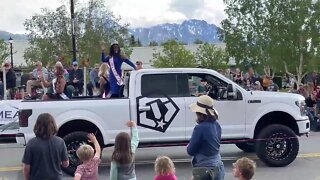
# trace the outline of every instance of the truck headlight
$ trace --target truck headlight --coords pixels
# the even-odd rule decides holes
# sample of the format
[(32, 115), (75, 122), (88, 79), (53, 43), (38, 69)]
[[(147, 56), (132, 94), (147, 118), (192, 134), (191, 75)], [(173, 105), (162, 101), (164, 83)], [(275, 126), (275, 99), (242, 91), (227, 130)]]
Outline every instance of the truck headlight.
[(305, 101), (296, 101), (295, 104), (299, 107), (301, 115), (301, 116), (305, 116), (306, 114), (306, 106)]

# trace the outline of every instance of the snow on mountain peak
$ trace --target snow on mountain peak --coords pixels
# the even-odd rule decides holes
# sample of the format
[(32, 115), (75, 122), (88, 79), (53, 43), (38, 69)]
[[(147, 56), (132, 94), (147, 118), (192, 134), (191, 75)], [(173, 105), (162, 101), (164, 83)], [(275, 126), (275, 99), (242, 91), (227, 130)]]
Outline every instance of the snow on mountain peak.
[(213, 24), (208, 24), (205, 20), (201, 20), (192, 19), (184, 21), (180, 24), (172, 23), (167, 23), (154, 26), (147, 28), (136, 28), (128, 30), (132, 34), (142, 42), (142, 44), (146, 45), (150, 43), (150, 41), (155, 41), (159, 43), (165, 42), (170, 39), (178, 39), (178, 40), (189, 44), (193, 42), (198, 39), (202, 41), (212, 43), (219, 42), (217, 31), (217, 26)]

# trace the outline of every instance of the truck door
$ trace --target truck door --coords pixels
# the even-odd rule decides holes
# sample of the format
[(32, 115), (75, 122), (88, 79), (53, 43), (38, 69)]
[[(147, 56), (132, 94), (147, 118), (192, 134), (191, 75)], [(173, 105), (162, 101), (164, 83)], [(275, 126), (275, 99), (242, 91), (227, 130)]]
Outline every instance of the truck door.
[(241, 92), (237, 90), (238, 96), (238, 100), (228, 100), (225, 98), (219, 96), (219, 92), (225, 88), (226, 88), (227, 84), (233, 82), (228, 82), (210, 74), (202, 74), (188, 74), (189, 84), (189, 97), (186, 97), (186, 117), (187, 123), (186, 136), (188, 140), (191, 137), (193, 128), (196, 123), (195, 121), (196, 117), (195, 113), (191, 112), (189, 108), (189, 105), (196, 102), (199, 95), (204, 94), (206, 87), (210, 87), (214, 89), (212, 93), (208, 94), (215, 100), (213, 106), (217, 111), (219, 115), (219, 122), (222, 128), (222, 138), (227, 139), (233, 139), (239, 137), (243, 137), (245, 132), (245, 111), (246, 113), (245, 105), (245, 101), (243, 100)]
[(145, 142), (170, 141), (185, 140), (185, 102), (184, 97), (187, 92), (187, 84), (182, 84), (185, 82), (179, 81), (180, 74), (172, 73), (159, 74), (159, 72), (156, 74), (137, 74), (136, 87), (136, 107), (135, 111), (137, 114), (137, 122), (139, 130), (140, 139)]

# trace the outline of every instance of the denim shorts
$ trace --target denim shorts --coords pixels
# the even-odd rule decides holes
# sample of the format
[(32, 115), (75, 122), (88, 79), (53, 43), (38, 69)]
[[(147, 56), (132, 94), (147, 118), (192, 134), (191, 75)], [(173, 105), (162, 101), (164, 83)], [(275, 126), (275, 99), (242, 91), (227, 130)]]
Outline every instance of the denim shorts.
[(223, 180), (225, 175), (224, 165), (223, 162), (219, 162), (217, 166), (211, 167), (193, 167), (192, 172), (193, 176), (193, 180)]

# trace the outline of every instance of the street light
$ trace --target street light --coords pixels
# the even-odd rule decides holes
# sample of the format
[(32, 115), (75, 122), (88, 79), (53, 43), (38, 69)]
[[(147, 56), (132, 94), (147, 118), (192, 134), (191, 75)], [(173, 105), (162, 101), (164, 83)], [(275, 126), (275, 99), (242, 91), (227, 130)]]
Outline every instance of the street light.
[(13, 68), (13, 48), (12, 43), (13, 45), (13, 39), (11, 37), (9, 38), (10, 48), (11, 62), (11, 68)]
[(70, 4), (71, 18), (71, 22), (72, 38), (72, 44), (73, 56), (73, 60), (71, 61), (77, 61), (76, 54), (77, 52), (76, 47), (77, 49), (76, 45), (76, 41), (75, 28), (75, 20), (74, 5), (74, 0), (70, 0)]

